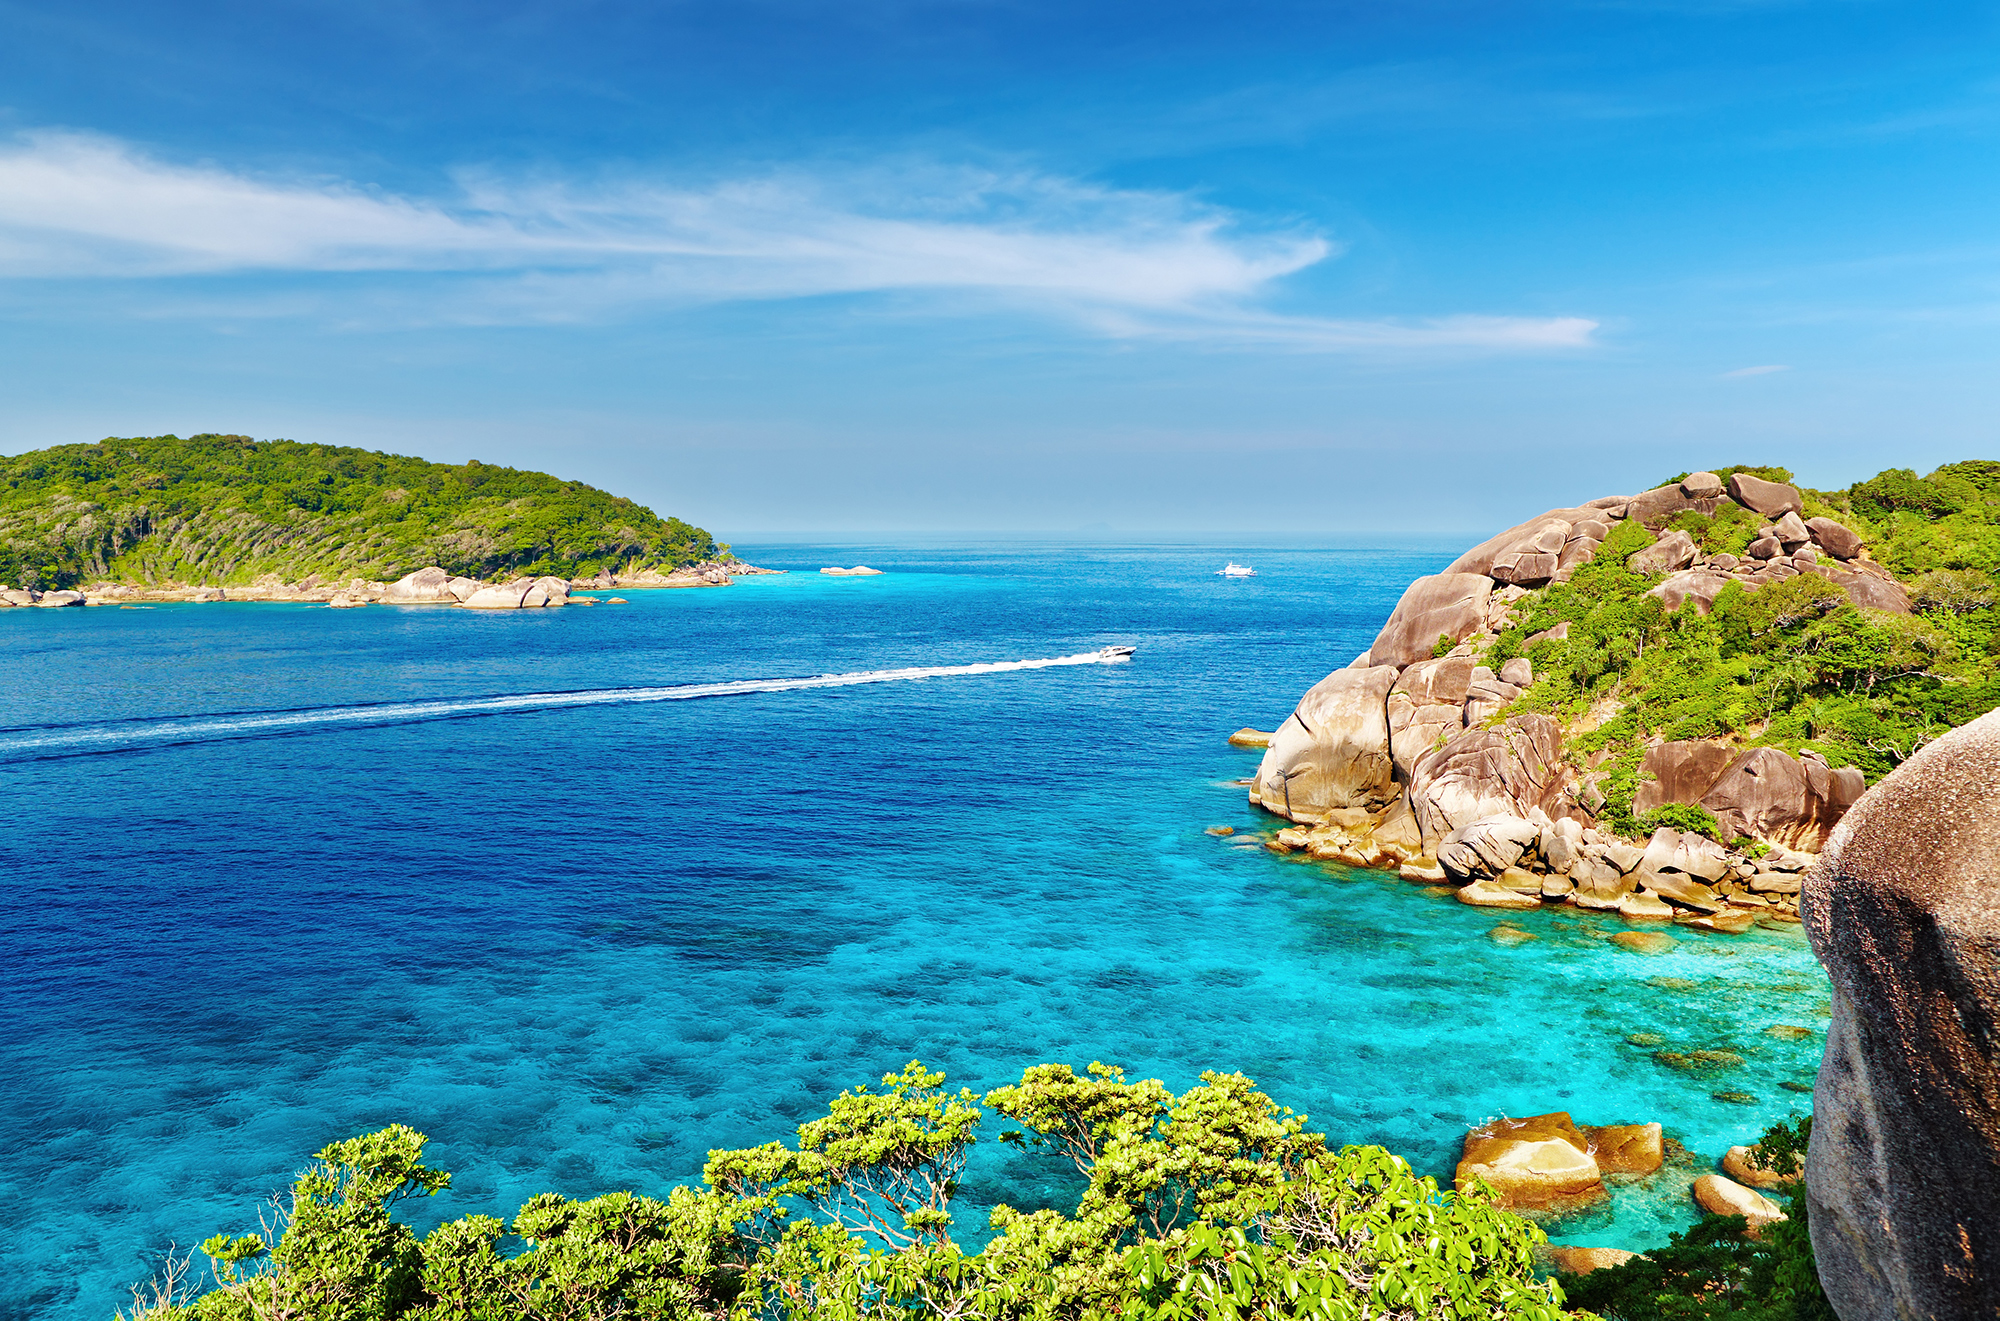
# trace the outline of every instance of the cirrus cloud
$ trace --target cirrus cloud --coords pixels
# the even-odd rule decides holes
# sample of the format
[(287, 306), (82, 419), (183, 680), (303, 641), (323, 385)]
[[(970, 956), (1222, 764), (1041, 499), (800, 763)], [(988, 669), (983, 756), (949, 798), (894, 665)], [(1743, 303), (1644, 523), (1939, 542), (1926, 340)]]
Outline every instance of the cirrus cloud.
[(1257, 310), (1256, 300), (1284, 278), (1339, 254), (1335, 242), (1295, 228), (1249, 228), (1239, 216), (1174, 193), (1109, 189), (1028, 173), (922, 170), (870, 177), (780, 173), (689, 188), (647, 183), (512, 182), (492, 175), (465, 175), (450, 200), (408, 198), (338, 180), (264, 179), (214, 166), (168, 163), (111, 138), (42, 131), (0, 147), (0, 280), (109, 279), (363, 273), (462, 276), (457, 313), (430, 312), (433, 319), (551, 322), (599, 317), (622, 307), (892, 293), (946, 295), (962, 311), (966, 295), (1063, 314), (1104, 335), (1332, 350), (1446, 348), (1550, 349), (1587, 345), (1597, 323), (1585, 319), (1455, 315), (1397, 321), (1284, 316)]

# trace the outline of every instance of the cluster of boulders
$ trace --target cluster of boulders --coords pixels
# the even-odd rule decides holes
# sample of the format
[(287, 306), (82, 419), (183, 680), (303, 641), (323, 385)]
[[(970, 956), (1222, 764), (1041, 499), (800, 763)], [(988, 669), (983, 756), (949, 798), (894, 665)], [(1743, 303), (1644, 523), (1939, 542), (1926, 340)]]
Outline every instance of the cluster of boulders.
[[(1640, 1180), (1659, 1173), (1666, 1163), (1668, 1146), (1659, 1123), (1600, 1126), (1578, 1126), (1567, 1111), (1524, 1118), (1499, 1118), (1475, 1127), (1466, 1133), (1454, 1185), (1464, 1191), (1477, 1179), (1488, 1185), (1498, 1205), (1536, 1219), (1572, 1215), (1607, 1199), (1606, 1179)], [(1782, 1174), (1756, 1166), (1752, 1146), (1735, 1146), (1722, 1158), (1722, 1173), (1703, 1173), (1692, 1182), (1691, 1194), (1701, 1209), (1715, 1214), (1744, 1216), (1751, 1237), (1772, 1222), (1788, 1218), (1779, 1205), (1761, 1191), (1790, 1187), (1801, 1177), (1797, 1172)], [(1621, 1264), (1636, 1255), (1624, 1249), (1553, 1247), (1550, 1254), (1556, 1267), (1575, 1274)]]
[(728, 586), (737, 576), (782, 572), (739, 563), (706, 562), (665, 573), (650, 568), (618, 575), (605, 570), (590, 578), (522, 577), (499, 584), (453, 575), (433, 565), (416, 571), (392, 583), (353, 577), (344, 584), (312, 575), (290, 584), (275, 574), (265, 574), (246, 586), (133, 585), (110, 582), (91, 583), (80, 590), (37, 591), (0, 586), (0, 606), (72, 606), (164, 602), (269, 602), (322, 603), (338, 609), (378, 604), (451, 604), (476, 609), (518, 609), (588, 602), (591, 598), (570, 598), (571, 591), (620, 587), (659, 588)]
[[(1413, 581), (1368, 650), (1312, 687), (1275, 732), (1240, 731), (1231, 741), (1268, 748), (1248, 791), (1250, 802), (1305, 827), (1280, 832), (1274, 845), (1360, 866), (1401, 867), (1415, 878), (1464, 884), (1466, 902), (1531, 907), (1545, 898), (1610, 909), (1638, 919), (1676, 917), (1714, 929), (1737, 929), (1761, 916), (1794, 919), (1797, 876), (1865, 786), (1859, 771), (1768, 747), (1743, 748), (1720, 740), (1664, 741), (1646, 751), (1635, 814), (1673, 802), (1702, 806), (1734, 838), (1761, 840), (1764, 856), (1665, 842), (1694, 839), (1670, 830), (1631, 845), (1599, 831), (1604, 753), (1577, 764), (1565, 758), (1562, 727), (1542, 714), (1494, 718), (1536, 682), (1531, 661), (1517, 657), (1496, 670), (1479, 660), (1530, 590), (1570, 577), (1626, 519), (1655, 530), (1685, 510), (1711, 515), (1730, 500), (1771, 520), (1744, 560), (1725, 555), (1701, 559), (1686, 532), (1665, 530), (1629, 558), (1633, 569), (1668, 576), (1651, 590), (1674, 606), (1691, 599), (1704, 611), (1730, 580), (1751, 591), (1803, 572), (1820, 573), (1863, 607), (1909, 611), (1907, 597), (1851, 530), (1829, 518), (1799, 519), (1804, 505), (1796, 488), (1746, 475), (1697, 473), (1672, 486), (1548, 512), (1469, 550), (1443, 572)], [(1514, 850), (1498, 867), (1482, 860)], [(1661, 847), (1688, 863), (1666, 863)]]
[(86, 597), (84, 593), (72, 590), (59, 590), (44, 592), (28, 589), (16, 589), (0, 584), (0, 608), (81, 606), (86, 604)]

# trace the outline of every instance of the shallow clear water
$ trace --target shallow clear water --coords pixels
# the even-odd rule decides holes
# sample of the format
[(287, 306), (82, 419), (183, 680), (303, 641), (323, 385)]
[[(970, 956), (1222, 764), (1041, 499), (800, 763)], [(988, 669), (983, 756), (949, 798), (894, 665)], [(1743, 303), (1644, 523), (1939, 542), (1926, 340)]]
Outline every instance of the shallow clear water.
[[(1465, 1128), (1489, 1116), (1570, 1109), (1582, 1123), (1656, 1120), (1707, 1160), (1805, 1104), (1826, 1018), (1827, 985), (1796, 932), (1682, 938), (1667, 955), (1632, 954), (1604, 943), (1619, 921), (1561, 910), (1511, 919), (1538, 939), (1508, 946), (1487, 937), (1500, 919), (1407, 883), (1267, 854), (1239, 786), (1257, 758), (1223, 741), (1240, 724), (1271, 728), (1305, 687), (1364, 648), (1409, 578), (1447, 563), (1456, 545), (1082, 546), (1013, 543), (739, 547), (748, 559), (806, 571), (708, 591), (626, 592), (630, 605), (515, 613), (242, 605), (0, 612), (0, 788), (12, 810), (0, 853), (10, 892), (0, 922), (0, 1207), (13, 1240), (0, 1317), (105, 1317), (168, 1245), (254, 1228), (257, 1204), (326, 1141), (396, 1120), (423, 1128), (456, 1183), (420, 1215), (507, 1214), (535, 1191), (657, 1190), (696, 1175), (707, 1150), (783, 1137), (834, 1093), (920, 1057), (977, 1089), (1012, 1079), (1030, 1062), (1107, 1060), (1184, 1087), (1204, 1068), (1241, 1069), (1340, 1141), (1381, 1142), (1447, 1179)], [(1136, 660), (807, 688), (762, 683), (696, 700), (500, 700), (1071, 656), (1115, 641), (1138, 645)], [(1690, 1218), (1685, 1172), (1618, 1192), (1612, 1207), (1557, 1237), (1638, 1247)], [(974, 1163), (967, 1208), (1062, 1198), (1064, 1189), (994, 1144)], [(1668, 1068), (1626, 1037), (1652, 1031), (1672, 1050), (1729, 1048), (1745, 1063), (1705, 1076)], [(881, 578), (829, 579), (809, 570), (859, 561), (892, 571)], [(1214, 577), (1228, 556), (1257, 564), (1257, 579)], [(1767, 1035), (1775, 1023), (1813, 1027), (1803, 1042)]]

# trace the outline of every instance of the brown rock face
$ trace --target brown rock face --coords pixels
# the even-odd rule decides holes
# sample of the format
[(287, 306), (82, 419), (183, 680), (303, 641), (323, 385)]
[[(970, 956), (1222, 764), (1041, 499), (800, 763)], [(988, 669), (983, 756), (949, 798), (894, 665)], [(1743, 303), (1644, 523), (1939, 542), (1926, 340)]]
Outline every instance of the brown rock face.
[(1777, 518), (1789, 511), (1802, 511), (1802, 501), (1796, 488), (1786, 484), (1771, 482), (1740, 472), (1731, 475), (1728, 481), (1728, 494), (1735, 501), (1769, 518)]
[(1409, 585), (1372, 646), (1368, 657), (1373, 666), (1391, 665), (1400, 668), (1431, 657), (1438, 638), (1445, 634), (1457, 642), (1483, 629), (1493, 580), (1484, 573), (1449, 572), (1418, 578)]
[[(1585, 1127), (1580, 1130), (1586, 1138), (1591, 1153), (1604, 1173), (1650, 1174), (1660, 1169), (1664, 1159), (1662, 1125), (1655, 1123)], [(1654, 933), (1627, 933), (1651, 939), (1670, 939)]]
[(1332, 810), (1342, 808), (1380, 809), (1396, 797), (1385, 703), (1398, 672), (1392, 666), (1336, 670), (1307, 692), (1291, 716), (1275, 730), (1252, 787), (1252, 798), (1267, 809), (1295, 820), (1319, 820)]
[(1559, 727), (1545, 715), (1512, 716), (1497, 729), (1466, 730), (1416, 760), (1410, 772), (1410, 799), (1425, 841), (1440, 840), (1454, 830), (1485, 817), (1507, 814), (1525, 816), (1530, 807), (1538, 807), (1552, 816), (1561, 815), (1565, 791)]
[(1234, 746), (1249, 748), (1268, 748), (1273, 735), (1250, 727), (1244, 727), (1229, 735), (1228, 742)]
[(1830, 1301), (1843, 1318), (1987, 1318), (2000, 1313), (2000, 1055), (2000, 715), (1992, 713), (1938, 739), (1896, 770), (1847, 816), (1805, 881), (1804, 907), (1807, 935), (1836, 987), (1827, 1050), (1814, 1095), (1815, 1127), (1805, 1175), (1819, 1273)]
[(1647, 750), (1641, 765), (1642, 778), (1652, 776), (1653, 782), (1643, 783), (1633, 798), (1634, 815), (1643, 815), (1667, 803), (1699, 804), (1735, 757), (1734, 750), (1725, 745), (1705, 740), (1688, 740), (1662, 743)]
[(1822, 517), (1805, 520), (1805, 525), (1815, 543), (1835, 557), (1841, 559), (1852, 559), (1859, 555), (1863, 544), (1861, 538), (1850, 529), (1834, 520)]
[(1557, 1271), (1573, 1275), (1584, 1275), (1596, 1270), (1622, 1265), (1637, 1255), (1632, 1251), (1614, 1248), (1551, 1245), (1550, 1257)]
[(1816, 775), (1809, 776), (1808, 767), (1777, 748), (1761, 747), (1747, 750), (1729, 766), (1699, 803), (1715, 816), (1726, 832), (1750, 835), (1792, 848), (1816, 851), (1847, 809), (1861, 795), (1861, 777), (1856, 771), (1827, 772), (1822, 762)]

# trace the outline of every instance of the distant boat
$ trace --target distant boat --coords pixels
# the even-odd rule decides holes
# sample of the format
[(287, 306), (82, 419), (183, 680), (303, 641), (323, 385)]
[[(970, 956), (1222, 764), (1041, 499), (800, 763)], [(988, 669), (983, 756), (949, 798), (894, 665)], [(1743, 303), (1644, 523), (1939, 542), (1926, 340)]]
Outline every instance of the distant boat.
[(1112, 645), (1101, 648), (1098, 654), (1101, 658), (1107, 660), (1128, 659), (1135, 653), (1135, 647), (1128, 645)]
[(1255, 576), (1255, 571), (1253, 567), (1237, 565), (1232, 561), (1226, 565), (1223, 569), (1216, 571), (1218, 576), (1233, 577), (1231, 578)]

